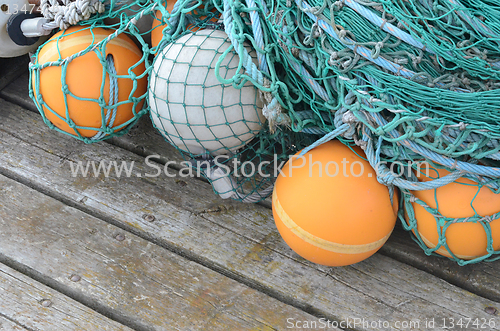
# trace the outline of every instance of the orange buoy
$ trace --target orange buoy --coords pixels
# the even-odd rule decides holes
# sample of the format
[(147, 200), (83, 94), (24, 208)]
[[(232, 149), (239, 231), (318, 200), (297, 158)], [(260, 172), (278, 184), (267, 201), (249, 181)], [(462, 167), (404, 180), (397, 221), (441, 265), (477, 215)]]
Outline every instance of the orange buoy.
[[(38, 93), (42, 96), (44, 105), (39, 105), (47, 119), (60, 129), (76, 136), (75, 129), (71, 128), (66, 121), (66, 104), (69, 117), (77, 126), (86, 127), (77, 131), (84, 137), (93, 137), (98, 131), (86, 128), (102, 128), (102, 114), (112, 110), (102, 109), (98, 102), (102, 92), (102, 98), (107, 106), (110, 98), (110, 82), (109, 75), (105, 73), (104, 86), (102, 88), (104, 69), (99, 59), (112, 55), (117, 75), (128, 76), (130, 68), (138, 76), (143, 74), (145, 70), (145, 64), (141, 63), (142, 53), (132, 40), (123, 33), (106, 43), (104, 55), (100, 47), (79, 57), (68, 63), (64, 78), (62, 66), (49, 66), (40, 70), (38, 92), (35, 74), (32, 81), (33, 87), (38, 104)], [(115, 30), (77, 26), (73, 26), (66, 30), (58, 32), (40, 49), (37, 59), (38, 65), (67, 58), (109, 37)], [(132, 101), (117, 106), (113, 127), (120, 126), (134, 117), (134, 105)], [(118, 90), (118, 102), (128, 101), (134, 86), (134, 79), (120, 76), (117, 80)], [(133, 97), (140, 97), (147, 92), (147, 76), (136, 80), (136, 87)], [(63, 91), (62, 79), (66, 82), (69, 93), (65, 95)], [(140, 101), (135, 108), (136, 113), (141, 110), (144, 101)], [(83, 100), (77, 98), (87, 98)], [(110, 118), (106, 124), (110, 123)]]
[[(161, 11), (157, 10), (155, 14), (155, 18), (152, 25), (151, 38), (152, 47), (156, 47), (160, 42), (163, 37), (163, 29), (168, 25), (164, 24), (162, 26), (162, 17)], [(172, 1), (167, 1), (166, 10), (171, 13), (175, 4), (178, 1), (176, 0)], [(185, 28), (193, 32), (199, 31), (197, 30), (201, 29), (190, 24)], [(193, 15), (198, 15), (198, 9), (200, 10), (204, 8), (203, 4), (196, 9), (192, 11)], [(219, 20), (216, 16), (209, 20), (215, 23)], [(206, 18), (206, 16), (201, 16), (200, 19), (202, 20)], [(215, 7), (211, 12), (216, 12)]]
[[(500, 212), (500, 194), (496, 194), (486, 187), (479, 187), (477, 183), (465, 178), (460, 178), (454, 182), (433, 190), (413, 191), (412, 194), (432, 208), (437, 209), (442, 216), (453, 218), (464, 218), (476, 215), (483, 216), (491, 215)], [(450, 224), (445, 231), (446, 242), (451, 252), (458, 258), (465, 260), (469, 260), (487, 255), (487, 236), (482, 223), (466, 222)], [(424, 244), (430, 248), (435, 248), (439, 241), (439, 233), (444, 229), (440, 224), (438, 232), (438, 221), (435, 217), (416, 202), (412, 202), (417, 226), (417, 230)], [(494, 250), (500, 250), (500, 220), (496, 219), (490, 222)], [(430, 166), (429, 177), (419, 173), (418, 178), (423, 182), (439, 177), (447, 176), (450, 172), (444, 169), (437, 169)], [(434, 252), (447, 257), (452, 257), (451, 253), (442, 245)]]
[[(157, 10), (155, 13), (155, 18), (152, 23), (151, 40), (152, 47), (156, 47), (159, 43), (163, 37), (162, 31), (166, 26), (166, 24), (161, 24), (163, 15), (162, 17), (161, 11)], [(174, 6), (177, 1), (173, 1), (167, 1), (167, 4), (166, 9), (170, 14), (172, 11)]]
[(377, 181), (375, 173), (369, 162), (361, 158), (364, 154), (360, 148), (354, 146), (353, 151), (339, 141), (330, 141), (315, 148), (306, 154), (303, 159), (291, 159), (283, 168), (275, 183), (272, 208), (276, 225), (284, 241), (299, 255), (312, 262), (328, 266), (341, 266), (353, 264), (370, 257), (386, 242), (395, 226), (398, 204), (396, 194), (392, 206), (388, 188)]

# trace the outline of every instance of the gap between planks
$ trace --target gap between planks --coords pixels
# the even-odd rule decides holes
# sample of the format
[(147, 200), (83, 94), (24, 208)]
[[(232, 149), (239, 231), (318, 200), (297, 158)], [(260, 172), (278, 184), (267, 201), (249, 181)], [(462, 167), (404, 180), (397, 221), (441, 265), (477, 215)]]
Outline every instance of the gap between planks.
[(34, 331), (34, 330), (27, 327), (6, 316), (1, 313), (0, 314), (0, 330), (4, 331), (21, 330), (30, 331)]
[(30, 331), (53, 330), (55, 325), (66, 331), (94, 330), (113, 331), (133, 331), (130, 328), (108, 318), (55, 290), (5, 265), (0, 264), (0, 330), (26, 330)]
[[(232, 202), (220, 202), (213, 194), (209, 186), (193, 179), (186, 179), (185, 185), (179, 188), (175, 181), (168, 179), (146, 183), (136, 178), (120, 181), (122, 192), (112, 192), (116, 179), (98, 179), (77, 182), (65, 174), (69, 169), (62, 169), (61, 156), (75, 160), (98, 160), (103, 158), (141, 160), (138, 156), (107, 144), (84, 146), (75, 141), (61, 142), (59, 135), (45, 127), (36, 115), (6, 104), (1, 115), (5, 117), (2, 138), (7, 147), (11, 144), (17, 147), (0, 156), (4, 169), (28, 182), (35, 182), (39, 188), (50, 182), (49, 191), (64, 195), (76, 204), (84, 195), (86, 208), (96, 209), (117, 221), (154, 237), (158, 241), (201, 256), (215, 266), (227, 272), (240, 282), (247, 282), (279, 297), (291, 299), (293, 304), (312, 309), (324, 316), (337, 320), (356, 317), (374, 319), (381, 316), (386, 319), (416, 318), (420, 316), (460, 316), (469, 314), (488, 317), (484, 312), (484, 307), (493, 303), (442, 282), (430, 275), (377, 254), (365, 262), (349, 267), (327, 269), (296, 258), (277, 236), (268, 210)], [(152, 210), (162, 217), (159, 229), (141, 219), (141, 213)], [(204, 213), (204, 218), (200, 220), (199, 215), (208, 205), (220, 203), (228, 209), (219, 214)], [(200, 243), (194, 243), (186, 239), (182, 231), (191, 231)], [(130, 217), (124, 218), (122, 214), (109, 206), (109, 202), (130, 213)], [(17, 161), (15, 155), (26, 155), (28, 150), (36, 156)], [(26, 131), (22, 139), (29, 142), (30, 146), (15, 136), (17, 131)], [(39, 170), (32, 162), (40, 159), (46, 160)], [(224, 237), (233, 238), (228, 241), (233, 247), (228, 247)], [(138, 187), (143, 194), (134, 197)], [(206, 220), (212, 222), (207, 228)], [(221, 261), (226, 252), (231, 252)], [(76, 149), (72, 155), (70, 149)], [(178, 235), (172, 232), (181, 231)]]

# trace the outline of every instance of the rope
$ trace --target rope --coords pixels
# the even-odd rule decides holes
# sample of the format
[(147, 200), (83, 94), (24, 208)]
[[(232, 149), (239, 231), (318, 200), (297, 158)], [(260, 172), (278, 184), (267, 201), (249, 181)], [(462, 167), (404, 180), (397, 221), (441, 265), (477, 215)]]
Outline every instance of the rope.
[(75, 25), (81, 21), (88, 20), (92, 15), (105, 12), (105, 3), (98, 0), (78, 0), (74, 1), (66, 0), (59, 1), (57, 0), (40, 0), (40, 9), (43, 16), (51, 21), (42, 25), (43, 28), (48, 31), (58, 28), (62, 30), (67, 29), (70, 25)]
[[(118, 94), (118, 81), (116, 69), (114, 63), (113, 57), (110, 53), (106, 58), (106, 63), (109, 80), (110, 88), (109, 94), (108, 107), (104, 110), (106, 114), (105, 114), (102, 127), (108, 128), (111, 134), (113, 131), (113, 126), (116, 116), (117, 112)], [(94, 140), (98, 140), (104, 137), (110, 133), (100, 131), (90, 139)]]

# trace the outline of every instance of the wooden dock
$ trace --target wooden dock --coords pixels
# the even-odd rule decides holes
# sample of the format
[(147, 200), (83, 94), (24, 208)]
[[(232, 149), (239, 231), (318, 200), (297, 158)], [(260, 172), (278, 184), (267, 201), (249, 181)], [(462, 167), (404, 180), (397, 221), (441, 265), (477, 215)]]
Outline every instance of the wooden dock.
[[(73, 176), (70, 164), (105, 161), (134, 162), (134, 173), (154, 173), (144, 160), (151, 155), (158, 155), (155, 164), (161, 169), (168, 160), (181, 161), (180, 157), (151, 126), (149, 118), (144, 116), (128, 135), (99, 143), (87, 145), (51, 130), (44, 124), (28, 94), (27, 58), (0, 59), (0, 330), (232, 330), (500, 330), (500, 261), (461, 267), (444, 258), (426, 256), (399, 226), (381, 250), (369, 259), (352, 266), (333, 268), (312, 264), (293, 253), (281, 239), (275, 227), (269, 203), (247, 204), (219, 199), (207, 182), (197, 178), (130, 176)], [(173, 166), (167, 170), (175, 174), (180, 168)]]

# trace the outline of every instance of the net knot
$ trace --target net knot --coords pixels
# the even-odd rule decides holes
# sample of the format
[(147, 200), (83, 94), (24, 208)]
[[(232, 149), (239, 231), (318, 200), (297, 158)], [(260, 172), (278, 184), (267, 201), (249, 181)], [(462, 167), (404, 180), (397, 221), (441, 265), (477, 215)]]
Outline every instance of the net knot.
[(359, 121), (353, 113), (349, 110), (350, 111), (346, 111), (342, 116), (342, 119), (343, 123), (350, 124), (355, 124), (359, 122)]
[(375, 47), (372, 53), (372, 55), (373, 59), (377, 59), (380, 56), (381, 50), (384, 47), (385, 43), (380, 41), (375, 44)]
[(493, 217), (491, 215), (487, 215), (481, 218), (483, 219), (479, 220), (482, 221), (489, 223), (492, 221), (493, 221)]
[(444, 235), (440, 235), (440, 237), (438, 241), (438, 246), (436, 247), (443, 246), (445, 247), (446, 243), (446, 237)]
[(336, 11), (340, 11), (344, 6), (344, 2), (339, 0), (335, 2), (332, 5), (334, 10)]
[(62, 90), (63, 94), (67, 95), (71, 93), (70, 92), (68, 84), (63, 84), (62, 86)]
[(396, 178), (390, 170), (385, 168), (386, 169), (379, 169), (379, 173), (377, 177), (378, 182), (384, 185), (388, 186), (392, 186), (394, 181)]
[(76, 128), (76, 124), (75, 123), (71, 118), (67, 118), (66, 121), (68, 125), (71, 129), (75, 129)]
[(264, 101), (264, 105), (262, 109), (262, 114), (267, 120), (269, 124), (269, 130), (273, 133), (278, 125), (291, 126), (291, 121), (288, 115), (282, 113), (282, 108), (279, 102), (274, 98), (270, 92), (266, 92), (260, 91), (260, 96)]

